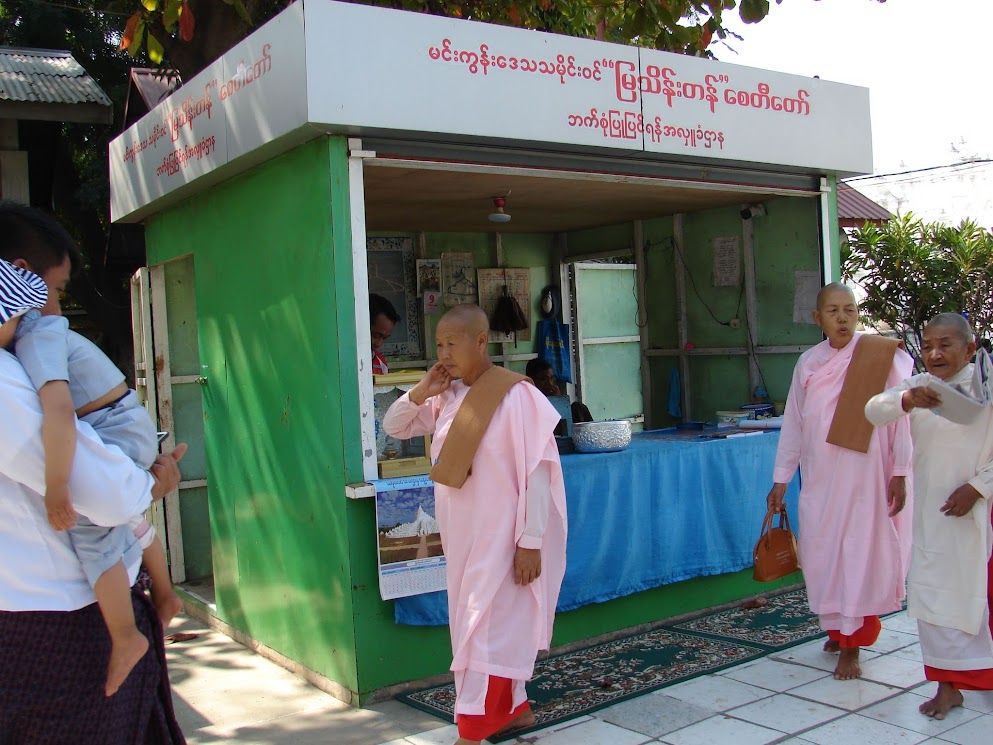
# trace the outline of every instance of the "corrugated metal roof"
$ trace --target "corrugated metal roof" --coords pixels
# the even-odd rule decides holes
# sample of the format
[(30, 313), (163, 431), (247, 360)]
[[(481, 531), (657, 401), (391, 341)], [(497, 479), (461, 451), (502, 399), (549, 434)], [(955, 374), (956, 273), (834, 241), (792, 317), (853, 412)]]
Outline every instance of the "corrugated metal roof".
[(839, 182), (837, 194), (838, 213), (839, 221), (856, 221), (860, 224), (865, 221), (889, 221), (892, 216), (890, 212), (880, 205), (859, 192), (847, 184)]
[(95, 81), (68, 51), (17, 48), (0, 46), (0, 100), (30, 103), (81, 104), (86, 103), (112, 107), (111, 100)]

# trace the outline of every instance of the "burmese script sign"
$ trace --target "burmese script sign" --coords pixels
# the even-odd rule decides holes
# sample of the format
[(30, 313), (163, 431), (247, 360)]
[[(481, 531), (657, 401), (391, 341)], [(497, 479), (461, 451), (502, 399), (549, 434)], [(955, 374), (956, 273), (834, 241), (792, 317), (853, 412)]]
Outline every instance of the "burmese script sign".
[(280, 14), (180, 88), (109, 144), (112, 220), (118, 220), (239, 157), (306, 123), (305, 57), (302, 45), (304, 13), (299, 3)]
[(241, 43), (115, 140), (111, 147), (113, 219), (121, 219), (167, 194), (285, 134), (314, 124), (313, 133), (397, 135), (444, 140), (449, 137), (530, 147), (576, 147), (795, 168), (814, 172), (865, 173), (872, 169), (868, 89), (679, 55), (500, 26), (324, 0), (297, 2)]
[[(329, 124), (456, 134), (659, 153), (844, 172), (872, 171), (868, 89), (686, 56), (507, 27), (317, 0), (307, 0), (308, 74), (311, 120)], [(334, 75), (336, 70), (348, 70), (348, 76)]]

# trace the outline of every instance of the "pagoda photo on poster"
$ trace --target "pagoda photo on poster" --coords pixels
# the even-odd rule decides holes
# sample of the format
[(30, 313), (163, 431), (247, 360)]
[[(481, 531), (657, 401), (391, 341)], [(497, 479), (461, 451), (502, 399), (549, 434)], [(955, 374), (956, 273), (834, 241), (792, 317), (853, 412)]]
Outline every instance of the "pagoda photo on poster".
[(445, 589), (445, 561), (440, 532), (435, 513), (433, 482), (426, 476), (412, 476), (373, 481), (376, 488), (377, 537), (381, 597), (385, 600), (436, 591)]

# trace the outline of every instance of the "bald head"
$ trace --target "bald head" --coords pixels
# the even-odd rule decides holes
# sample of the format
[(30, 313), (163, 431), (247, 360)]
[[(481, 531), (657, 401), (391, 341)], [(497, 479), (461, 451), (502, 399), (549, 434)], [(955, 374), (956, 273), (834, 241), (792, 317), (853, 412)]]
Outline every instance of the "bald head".
[(438, 326), (446, 326), (463, 330), (467, 335), (472, 336), (489, 331), (489, 322), (485, 312), (476, 304), (464, 304), (455, 306), (445, 313), (440, 320)]
[(924, 332), (943, 330), (953, 334), (962, 341), (967, 344), (974, 341), (974, 335), (967, 319), (959, 313), (940, 313), (932, 318), (925, 327)]
[(833, 282), (826, 285), (819, 290), (816, 299), (816, 306), (817, 310), (822, 310), (829, 297), (840, 295), (845, 295), (852, 303), (857, 305), (854, 293), (851, 288), (844, 284), (839, 282)]
[(461, 378), (465, 384), (471, 386), (480, 375), (493, 365), (488, 354), (488, 336), (489, 326), (487, 317), (484, 311), (475, 304), (457, 305), (444, 314), (436, 327), (435, 336), (439, 362), (452, 378)]

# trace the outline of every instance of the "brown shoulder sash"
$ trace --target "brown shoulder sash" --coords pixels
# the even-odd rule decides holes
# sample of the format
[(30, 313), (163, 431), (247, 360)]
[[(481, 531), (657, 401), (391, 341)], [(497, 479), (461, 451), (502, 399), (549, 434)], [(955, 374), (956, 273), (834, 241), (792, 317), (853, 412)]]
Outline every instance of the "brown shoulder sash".
[(469, 476), (475, 454), (497, 408), (513, 385), (529, 378), (498, 366), (494, 366), (481, 375), (470, 388), (456, 415), (437, 460), (430, 472), (430, 477), (434, 482), (455, 488), (461, 488)]
[(866, 418), (864, 412), (865, 405), (871, 397), (883, 391), (900, 341), (875, 335), (863, 334), (857, 340), (857, 345), (848, 366), (845, 378), (826, 441), (837, 446), (864, 453), (868, 451), (874, 427)]

